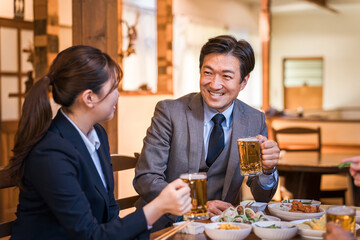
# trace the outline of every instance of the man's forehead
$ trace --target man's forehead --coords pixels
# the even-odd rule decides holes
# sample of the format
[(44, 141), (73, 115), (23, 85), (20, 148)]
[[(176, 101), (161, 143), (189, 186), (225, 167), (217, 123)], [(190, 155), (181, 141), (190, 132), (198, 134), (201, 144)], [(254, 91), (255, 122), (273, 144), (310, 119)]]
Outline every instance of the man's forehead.
[(231, 54), (212, 53), (205, 56), (202, 68), (205, 68), (214, 70), (220, 68), (221, 68), (221, 71), (233, 71), (240, 70), (240, 61), (236, 57)]

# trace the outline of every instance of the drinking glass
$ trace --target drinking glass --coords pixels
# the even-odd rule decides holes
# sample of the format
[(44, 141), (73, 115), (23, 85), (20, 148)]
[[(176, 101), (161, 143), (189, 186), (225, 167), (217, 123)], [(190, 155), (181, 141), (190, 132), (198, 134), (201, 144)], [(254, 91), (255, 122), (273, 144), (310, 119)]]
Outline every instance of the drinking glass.
[(209, 218), (207, 204), (207, 176), (205, 172), (201, 172), (199, 173), (185, 173), (180, 175), (180, 177), (184, 182), (188, 184), (191, 190), (190, 193), (192, 201), (192, 210), (184, 215), (184, 220), (204, 220)]
[(356, 220), (355, 222), (356, 215), (356, 211), (353, 207), (345, 206), (331, 206), (333, 207), (329, 207), (326, 211), (326, 216), (327, 222), (333, 222), (337, 224), (343, 228), (344, 230), (352, 232), (355, 237), (356, 231), (355, 233), (355, 228)]
[(237, 140), (239, 152), (240, 165), (241, 175), (244, 176), (250, 176), (257, 175), (261, 173), (262, 173), (262, 165), (260, 151), (260, 145), (259, 141), (260, 140), (255, 137), (250, 137), (246, 138), (240, 138)]

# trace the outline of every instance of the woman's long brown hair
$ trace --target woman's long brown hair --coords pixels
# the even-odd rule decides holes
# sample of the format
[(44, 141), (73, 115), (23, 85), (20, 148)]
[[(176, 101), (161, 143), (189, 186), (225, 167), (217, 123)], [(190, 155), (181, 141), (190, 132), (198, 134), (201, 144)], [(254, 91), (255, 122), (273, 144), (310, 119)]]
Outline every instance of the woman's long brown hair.
[(23, 180), (24, 169), (26, 158), (35, 145), (42, 139), (50, 127), (52, 118), (52, 112), (48, 96), (50, 86), (52, 86), (52, 92), (55, 102), (66, 108), (70, 107), (74, 102), (77, 96), (85, 90), (90, 89), (95, 93), (99, 93), (104, 83), (110, 79), (115, 79), (113, 89), (116, 88), (122, 76), (122, 72), (118, 64), (107, 55), (94, 47), (79, 45), (68, 48), (60, 53), (53, 62), (47, 75), (35, 83), (29, 92), (25, 99), (17, 131), (15, 137), (15, 145), (13, 150), (14, 156), (10, 159), (10, 163), (6, 168), (6, 172), (14, 184), (24, 189)]

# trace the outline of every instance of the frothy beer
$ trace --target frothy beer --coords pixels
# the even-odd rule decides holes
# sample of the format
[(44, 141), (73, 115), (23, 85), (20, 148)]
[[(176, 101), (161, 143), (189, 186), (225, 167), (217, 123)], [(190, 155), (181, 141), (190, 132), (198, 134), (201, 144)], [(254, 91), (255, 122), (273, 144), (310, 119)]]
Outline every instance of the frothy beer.
[(260, 152), (260, 144), (258, 139), (254, 137), (252, 138), (241, 138), (237, 140), (239, 152), (240, 165), (241, 175), (246, 176), (257, 175), (261, 173), (262, 171), (262, 166)]
[(355, 230), (355, 226), (356, 220), (355, 222), (356, 213), (355, 209), (347, 206), (332, 206), (334, 207), (329, 207), (327, 210), (326, 216), (327, 222), (333, 222), (337, 224), (343, 228), (344, 230), (352, 232), (355, 236), (356, 232)]
[(188, 174), (181, 174), (180, 178), (186, 183), (188, 184), (191, 190), (190, 193), (192, 201), (192, 207), (191, 211), (185, 214), (184, 217), (185, 220), (191, 219), (192, 220), (208, 219), (209, 218), (208, 214), (207, 203), (207, 180), (206, 173), (190, 173)]

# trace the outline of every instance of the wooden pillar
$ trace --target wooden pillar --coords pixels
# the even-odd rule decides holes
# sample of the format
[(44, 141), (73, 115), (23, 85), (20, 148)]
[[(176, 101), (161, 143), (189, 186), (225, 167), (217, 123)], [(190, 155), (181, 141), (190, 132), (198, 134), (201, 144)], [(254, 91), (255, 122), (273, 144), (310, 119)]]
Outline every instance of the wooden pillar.
[[(73, 44), (78, 45), (80, 44), (93, 46), (109, 54), (114, 60), (118, 59), (118, 14), (118, 7), (117, 9), (118, 0), (73, 0)], [(118, 122), (117, 111), (116, 109), (113, 119), (108, 121), (103, 124), (108, 134), (110, 146), (110, 153), (117, 153), (118, 149), (118, 142), (117, 138), (118, 132)]]
[(35, 80), (36, 80), (44, 76), (48, 71), (50, 65), (56, 56), (58, 52), (59, 48), (59, 27), (58, 4), (58, 0), (34, 0), (33, 4), (34, 8), (34, 38), (35, 60)]
[(157, 0), (157, 36), (158, 70), (158, 75), (157, 92), (162, 93), (173, 93), (173, 73), (172, 52), (173, 30), (172, 0)]
[(270, 45), (270, 38), (271, 40), (270, 32), (271, 28), (270, 17), (270, 1), (272, 0), (261, 0), (261, 9), (259, 25), (261, 42), (262, 46), (262, 60), (263, 70), (262, 74), (263, 84), (263, 100), (262, 109), (267, 109), (270, 105), (269, 100), (270, 102), (269, 93), (270, 92), (269, 85), (269, 67)]

